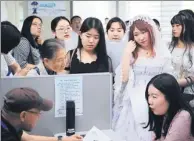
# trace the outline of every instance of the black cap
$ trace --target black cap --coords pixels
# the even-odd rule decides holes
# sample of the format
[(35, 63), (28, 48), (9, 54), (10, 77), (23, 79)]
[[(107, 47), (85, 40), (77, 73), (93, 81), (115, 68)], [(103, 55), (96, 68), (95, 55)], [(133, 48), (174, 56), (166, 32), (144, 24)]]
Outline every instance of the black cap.
[(12, 112), (19, 113), (23, 111), (27, 111), (34, 108), (43, 111), (47, 111), (51, 110), (53, 106), (53, 102), (49, 100), (45, 99), (42, 98), (38, 93), (38, 92), (30, 88), (15, 88), (8, 92), (4, 97), (4, 109), (5, 109)]

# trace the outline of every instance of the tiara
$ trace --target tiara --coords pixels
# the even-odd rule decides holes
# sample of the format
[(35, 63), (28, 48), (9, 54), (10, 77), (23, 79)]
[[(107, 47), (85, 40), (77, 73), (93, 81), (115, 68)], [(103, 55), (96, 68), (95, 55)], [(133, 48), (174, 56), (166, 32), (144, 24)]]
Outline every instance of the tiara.
[(151, 25), (151, 26), (155, 26), (155, 23), (154, 22), (149, 16), (145, 15), (139, 15), (137, 16), (136, 16), (132, 19), (130, 20), (131, 26), (135, 21), (140, 20), (141, 20)]

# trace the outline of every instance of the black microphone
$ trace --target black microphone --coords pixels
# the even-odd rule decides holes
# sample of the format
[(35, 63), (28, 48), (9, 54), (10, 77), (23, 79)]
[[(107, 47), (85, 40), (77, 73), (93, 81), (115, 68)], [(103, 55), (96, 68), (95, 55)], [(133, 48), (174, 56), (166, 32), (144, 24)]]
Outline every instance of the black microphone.
[(66, 136), (70, 136), (74, 134), (75, 134), (75, 105), (74, 101), (66, 101)]

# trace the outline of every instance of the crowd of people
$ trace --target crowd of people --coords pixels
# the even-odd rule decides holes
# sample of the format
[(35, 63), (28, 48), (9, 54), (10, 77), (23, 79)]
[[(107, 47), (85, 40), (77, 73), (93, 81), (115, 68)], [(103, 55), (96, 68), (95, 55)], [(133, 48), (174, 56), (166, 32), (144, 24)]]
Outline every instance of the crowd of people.
[[(150, 141), (154, 140), (167, 141), (194, 141), (194, 11), (185, 9), (174, 15), (169, 23), (172, 27), (172, 36), (171, 40), (168, 44), (163, 42), (161, 35), (162, 26), (158, 20), (144, 15), (138, 15), (131, 19), (128, 26), (120, 17), (114, 17), (109, 20), (106, 17), (106, 30), (99, 18), (89, 17), (82, 21), (81, 16), (73, 16), (70, 20), (63, 16), (55, 17), (51, 22), (51, 30), (55, 37), (48, 39), (44, 39), (41, 37), (43, 21), (39, 16), (30, 16), (25, 19), (23, 25), (21, 32), (11, 23), (8, 21), (1, 22), (1, 76), (11, 78), (19, 76), (61, 75), (66, 74), (91, 73), (109, 72), (113, 74), (113, 108), (112, 129), (116, 132), (126, 141)], [(41, 110), (49, 111), (52, 107), (52, 102), (44, 101), (35, 90), (27, 88), (19, 88), (11, 91), (6, 94), (1, 116), (6, 126), (2, 123), (3, 133), (3, 140), (23, 140), (34, 139), (35, 141), (56, 140), (56, 138), (30, 135), (22, 130), (28, 131), (32, 129), (37, 118), (32, 120), (30, 115), (34, 113), (38, 117)], [(83, 139), (78, 134), (68, 138), (64, 138), (64, 141), (78, 141)], [(24, 101), (23, 95), (35, 96), (40, 97), (33, 101)], [(11, 139), (7, 139), (11, 132), (14, 134)], [(29, 105), (23, 108), (21, 101)], [(36, 104), (38, 100), (42, 99), (38, 107)]]

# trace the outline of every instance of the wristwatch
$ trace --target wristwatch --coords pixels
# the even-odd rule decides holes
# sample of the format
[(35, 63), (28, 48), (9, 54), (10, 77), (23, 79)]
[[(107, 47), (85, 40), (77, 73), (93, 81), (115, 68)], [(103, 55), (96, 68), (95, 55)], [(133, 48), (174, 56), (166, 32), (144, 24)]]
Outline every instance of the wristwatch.
[(63, 136), (58, 136), (58, 141), (62, 141)]

